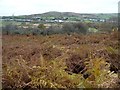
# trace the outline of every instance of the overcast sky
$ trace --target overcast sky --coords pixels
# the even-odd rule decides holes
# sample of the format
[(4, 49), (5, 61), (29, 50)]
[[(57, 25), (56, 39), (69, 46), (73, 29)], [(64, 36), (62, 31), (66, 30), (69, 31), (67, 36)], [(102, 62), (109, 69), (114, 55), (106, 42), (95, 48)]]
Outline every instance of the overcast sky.
[(13, 14), (16, 15), (24, 15), (35, 14), (42, 13), (50, 11), (54, 11), (67, 12), (86, 13), (117, 13), (118, 11), (118, 1), (120, 1), (120, 0), (0, 0), (0, 16), (4, 16), (13, 15)]

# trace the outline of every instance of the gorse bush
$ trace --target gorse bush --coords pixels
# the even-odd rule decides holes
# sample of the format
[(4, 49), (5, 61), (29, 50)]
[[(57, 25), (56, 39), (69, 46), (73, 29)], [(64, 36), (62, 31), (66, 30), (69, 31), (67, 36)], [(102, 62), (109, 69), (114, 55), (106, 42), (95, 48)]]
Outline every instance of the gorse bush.
[(3, 65), (3, 82), (2, 80), (3, 85), (3, 89), (8, 88), (91, 88), (108, 87), (115, 87), (116, 83), (115, 80), (117, 76), (117, 75), (109, 71), (109, 64), (105, 62), (105, 60), (101, 58), (92, 59), (88, 62), (85, 62), (85, 63), (87, 70), (84, 74), (88, 74), (88, 77), (86, 78), (81, 74), (80, 73), (76, 74), (73, 73), (69, 74), (65, 71), (66, 65), (65, 61), (61, 60), (60, 61), (56, 60), (52, 60), (50, 61), (44, 60), (43, 56), (41, 55), (37, 65), (29, 65), (20, 55), (20, 58), (8, 64), (8, 63)]

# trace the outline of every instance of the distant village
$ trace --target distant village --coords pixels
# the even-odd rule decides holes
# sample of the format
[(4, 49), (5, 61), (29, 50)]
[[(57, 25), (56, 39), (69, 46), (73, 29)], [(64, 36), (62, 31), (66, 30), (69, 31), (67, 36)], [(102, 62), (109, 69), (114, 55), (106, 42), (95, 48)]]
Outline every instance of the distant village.
[(100, 19), (102, 18), (92, 17), (88, 17), (85, 15), (83, 15), (82, 18), (74, 17), (64, 17), (60, 18), (52, 17), (41, 17), (35, 16), (31, 18), (24, 18), (26, 17), (23, 18), (19, 17), (21, 18), (14, 16), (6, 17), (2, 17), (2, 20), (5, 21), (9, 21), (24, 22), (43, 22), (50, 23), (54, 23), (59, 22), (57, 23), (68, 22), (116, 22), (114, 20)]

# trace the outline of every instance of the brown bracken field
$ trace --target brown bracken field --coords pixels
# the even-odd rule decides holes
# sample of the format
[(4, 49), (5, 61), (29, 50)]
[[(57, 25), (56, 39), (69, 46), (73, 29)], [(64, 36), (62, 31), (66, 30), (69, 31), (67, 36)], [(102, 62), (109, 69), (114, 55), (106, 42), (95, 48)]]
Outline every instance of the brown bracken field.
[(2, 78), (2, 83), (3, 89), (8, 88), (21, 88), (25, 89), (36, 88), (119, 88), (118, 67), (119, 63), (118, 58), (120, 55), (118, 51), (120, 45), (118, 36), (118, 32), (114, 32), (110, 33), (96, 34), (87, 35), (83, 35), (73, 34), (69, 35), (65, 34), (57, 34), (45, 36), (25, 35), (3, 35), (2, 40), (3, 40), (2, 45), (2, 55), (3, 53), (2, 62), (3, 73)]

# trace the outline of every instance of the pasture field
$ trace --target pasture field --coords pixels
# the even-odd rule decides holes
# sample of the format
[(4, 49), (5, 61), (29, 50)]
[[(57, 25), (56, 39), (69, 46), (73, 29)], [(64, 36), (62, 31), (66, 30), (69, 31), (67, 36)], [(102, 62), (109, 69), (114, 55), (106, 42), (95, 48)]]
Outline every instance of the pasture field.
[(3, 71), (2, 78), (2, 85), (3, 89), (8, 88), (23, 88), (27, 89), (34, 88), (119, 88), (120, 83), (118, 76), (118, 67), (119, 63), (118, 58), (120, 55), (118, 52), (119, 47), (119, 43), (118, 32), (113, 32), (111, 33), (97, 34), (85, 35), (73, 34), (69, 35), (65, 34), (55, 34), (46, 36), (38, 35), (3, 35), (2, 40), (2, 67)]

